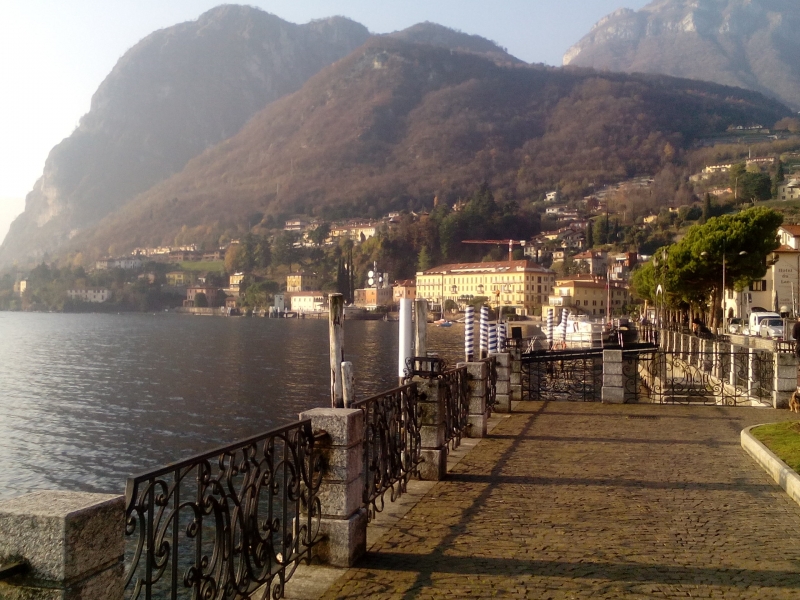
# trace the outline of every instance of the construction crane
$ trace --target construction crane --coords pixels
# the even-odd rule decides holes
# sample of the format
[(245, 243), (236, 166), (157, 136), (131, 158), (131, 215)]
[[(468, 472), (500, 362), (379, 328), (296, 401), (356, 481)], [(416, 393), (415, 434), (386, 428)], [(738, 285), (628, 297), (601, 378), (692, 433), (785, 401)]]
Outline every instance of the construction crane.
[(519, 246), (523, 248), (527, 245), (525, 240), (518, 241), (509, 239), (507, 240), (465, 240), (461, 243), (470, 244), (484, 244), (501, 246), (507, 244), (509, 249), (508, 261), (513, 261), (513, 252), (514, 246)]

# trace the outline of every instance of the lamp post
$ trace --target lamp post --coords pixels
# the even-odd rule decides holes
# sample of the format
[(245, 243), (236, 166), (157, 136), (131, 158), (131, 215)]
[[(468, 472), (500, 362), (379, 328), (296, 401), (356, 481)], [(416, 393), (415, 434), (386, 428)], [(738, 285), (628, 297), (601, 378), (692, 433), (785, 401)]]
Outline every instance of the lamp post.
[[(725, 243), (723, 240), (722, 267), (722, 279), (721, 302), (722, 321), (723, 327), (726, 320), (725, 308), (726, 278), (726, 254)], [(739, 256), (745, 256), (749, 253), (743, 250), (738, 253)], [(700, 256), (708, 257), (710, 253), (703, 251)]]

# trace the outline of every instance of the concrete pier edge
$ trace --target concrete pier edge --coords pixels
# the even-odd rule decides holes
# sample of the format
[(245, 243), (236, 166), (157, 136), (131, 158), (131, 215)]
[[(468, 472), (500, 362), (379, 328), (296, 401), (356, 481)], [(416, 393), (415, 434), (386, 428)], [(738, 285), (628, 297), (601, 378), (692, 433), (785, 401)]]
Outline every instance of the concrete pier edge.
[(800, 476), (763, 444), (752, 435), (751, 430), (769, 423), (747, 427), (741, 431), (741, 443), (742, 447), (772, 478), (790, 497), (793, 501), (800, 505)]

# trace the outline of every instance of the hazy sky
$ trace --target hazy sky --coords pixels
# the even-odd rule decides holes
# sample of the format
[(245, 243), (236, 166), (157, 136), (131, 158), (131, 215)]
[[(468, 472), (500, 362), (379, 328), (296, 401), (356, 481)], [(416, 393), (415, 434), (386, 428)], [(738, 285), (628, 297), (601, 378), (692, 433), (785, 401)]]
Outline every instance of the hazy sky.
[[(221, 2), (209, 0), (3, 0), (0, 29), (0, 234), (2, 240), (12, 219), (24, 209), (23, 200), (41, 174), (49, 150), (73, 131), (82, 115), (88, 111), (92, 94), (124, 52), (152, 31), (195, 18)], [(255, 0), (247, 2), (292, 22), (300, 23), (337, 14), (352, 18), (376, 33), (390, 32), (427, 20), (492, 39), (522, 60), (558, 65), (565, 50), (582, 37), (598, 19), (619, 7), (642, 8), (646, 0)]]

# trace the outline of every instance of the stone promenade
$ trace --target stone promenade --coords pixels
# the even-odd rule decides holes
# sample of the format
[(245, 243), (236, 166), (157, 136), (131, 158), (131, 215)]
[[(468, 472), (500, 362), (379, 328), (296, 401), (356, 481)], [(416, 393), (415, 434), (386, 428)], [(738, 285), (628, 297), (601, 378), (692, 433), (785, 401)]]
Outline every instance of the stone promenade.
[(800, 510), (739, 447), (740, 429), (753, 424), (790, 418), (788, 411), (741, 408), (523, 402), (453, 469), (447, 480), (439, 483), (380, 540), (357, 566), (349, 570), (330, 588), (324, 598), (528, 598), (537, 599), (608, 598), (800, 598)]

